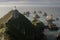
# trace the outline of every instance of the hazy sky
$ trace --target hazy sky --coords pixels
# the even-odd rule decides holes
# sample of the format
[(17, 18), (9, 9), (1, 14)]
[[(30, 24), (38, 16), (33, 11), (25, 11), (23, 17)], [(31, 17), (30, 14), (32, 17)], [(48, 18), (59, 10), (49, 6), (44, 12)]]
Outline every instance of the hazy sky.
[[(40, 9), (40, 7), (43, 7), (45, 11), (45, 7), (46, 7), (46, 9), (49, 9), (49, 10), (54, 10), (53, 8), (57, 9), (58, 8), (58, 10), (60, 9), (60, 1), (59, 0), (0, 0), (0, 18), (5, 15), (7, 12), (11, 10), (14, 9), (14, 6), (16, 6), (16, 7), (20, 7), (20, 8), (17, 9), (21, 9), (21, 7), (24, 7), (22, 8), (23, 10), (28, 8), (29, 11), (29, 8), (31, 8), (30, 10), (32, 10), (32, 8), (33, 8), (37, 10), (37, 9)], [(50, 9), (48, 8), (47, 7), (54, 7)], [(26, 6), (27, 8), (25, 8)], [(21, 11), (21, 10), (18, 10)], [(59, 15), (59, 13), (58, 14)], [(35, 8), (34, 7), (35, 7)], [(56, 8), (55, 7), (56, 7)], [(24, 8), (24, 9), (23, 8)], [(48, 11), (48, 10), (47, 11)], [(52, 11), (51, 11), (52, 12)], [(60, 12), (60, 11), (59, 12)]]
[[(45, 11), (45, 6), (47, 10), (46, 11), (48, 11), (48, 9), (50, 10), (54, 10), (53, 8), (57, 9), (57, 10), (55, 10), (55, 13), (57, 10), (60, 10), (60, 0), (0, 0), (0, 18), (5, 15), (5, 14), (8, 13), (8, 11), (10, 11), (10, 10), (14, 9), (14, 6), (16, 6), (16, 7), (21, 7), (17, 9), (21, 9), (22, 8), (24, 10), (24, 9), (28, 9), (29, 10), (29, 8), (31, 8), (30, 10), (32, 10), (33, 7), (35, 9), (37, 10), (40, 9), (40, 7), (43, 7)], [(57, 15), (59, 15), (59, 13), (60, 11), (58, 11), (58, 14)], [(49, 9), (50, 7), (53, 7), (53, 8)], [(49, 13), (52, 13), (52, 11), (49, 12)], [(46, 7), (49, 7), (49, 8)], [(21, 10), (18, 10), (21, 11)], [(25, 7), (26, 7), (26, 8)], [(35, 7), (35, 8), (34, 7)], [(55, 7), (56, 7), (56, 8)]]
[(60, 0), (0, 0), (1, 1), (3, 2), (8, 1), (60, 1)]

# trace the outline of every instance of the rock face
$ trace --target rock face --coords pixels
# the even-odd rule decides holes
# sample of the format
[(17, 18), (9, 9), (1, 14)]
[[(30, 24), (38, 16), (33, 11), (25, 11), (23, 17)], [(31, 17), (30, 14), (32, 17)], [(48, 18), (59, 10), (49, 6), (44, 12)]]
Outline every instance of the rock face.
[(57, 38), (56, 36), (57, 40), (60, 40), (60, 34), (58, 34)]
[[(44, 26), (44, 25), (39, 25), (39, 27), (37, 26), (37, 29), (36, 28), (34, 28), (35, 26), (24, 16), (18, 10), (13, 10), (11, 13), (12, 13), (12, 16), (11, 19), (6, 24), (8, 29), (7, 29), (8, 31), (5, 32), (9, 35), (10, 38), (10, 40), (41, 40), (37, 38), (40, 37), (40, 38), (44, 36), (43, 33), (42, 33), (43, 31), (41, 32), (41, 30), (44, 30), (44, 28), (40, 26)], [(40, 30), (40, 32), (37, 31), (38, 29)], [(35, 36), (35, 33), (37, 36)], [(38, 35), (41, 35), (41, 36), (38, 36)], [(39, 33), (41, 33), (39, 34)], [(39, 28), (40, 28), (40, 29)], [(37, 34), (36, 34), (37, 33)], [(37, 34), (38, 34), (38, 35)], [(42, 35), (41, 35), (42, 34)], [(35, 39), (36, 38), (36, 39)], [(42, 39), (41, 39), (42, 40)], [(45, 40), (45, 39), (44, 40)]]

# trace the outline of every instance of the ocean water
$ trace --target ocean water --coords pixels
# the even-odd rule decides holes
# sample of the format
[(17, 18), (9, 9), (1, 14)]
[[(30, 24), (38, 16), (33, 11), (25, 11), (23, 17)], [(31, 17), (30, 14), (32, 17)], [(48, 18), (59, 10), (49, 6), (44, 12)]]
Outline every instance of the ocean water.
[(57, 34), (60, 34), (60, 29), (56, 31), (50, 31), (49, 29), (45, 29), (44, 32), (45, 35), (47, 36), (48, 40), (57, 40), (56, 37), (57, 39)]

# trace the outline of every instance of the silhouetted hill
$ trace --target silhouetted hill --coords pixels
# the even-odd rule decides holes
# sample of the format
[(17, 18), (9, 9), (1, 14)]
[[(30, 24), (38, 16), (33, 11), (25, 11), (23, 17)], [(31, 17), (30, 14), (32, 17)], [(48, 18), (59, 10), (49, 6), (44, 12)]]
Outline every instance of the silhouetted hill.
[[(11, 11), (12, 15), (11, 19), (6, 23), (8, 28), (8, 32), (7, 33), (11, 36), (9, 37), (13, 39), (10, 40), (24, 40), (22, 39), (30, 40), (31, 38), (32, 30), (33, 26), (31, 22), (23, 15), (17, 10), (13, 10), (15, 11)], [(28, 37), (28, 38), (27, 39), (27, 37)]]
[[(41, 22), (40, 23), (37, 23), (37, 26), (34, 26), (30, 21), (29, 19), (26, 18), (24, 15), (21, 14), (17, 9), (9, 11), (8, 13), (0, 19), (0, 24), (2, 24), (5, 25), (7, 28), (6, 34), (8, 34), (10, 39), (9, 40), (38, 40), (39, 39), (39, 40), (42, 39), (45, 40), (46, 36), (43, 33), (45, 25)], [(6, 24), (6, 25), (5, 24)]]

